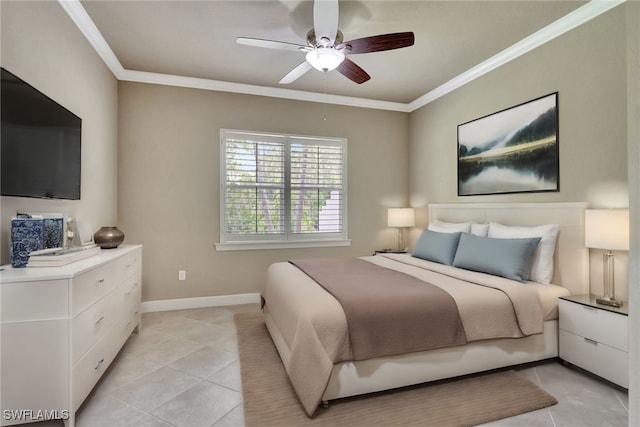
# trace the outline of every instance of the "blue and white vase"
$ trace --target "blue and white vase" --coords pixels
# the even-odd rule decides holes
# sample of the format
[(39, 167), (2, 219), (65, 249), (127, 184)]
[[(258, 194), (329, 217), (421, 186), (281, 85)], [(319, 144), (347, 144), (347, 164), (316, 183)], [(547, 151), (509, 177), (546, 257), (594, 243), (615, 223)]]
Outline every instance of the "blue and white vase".
[(44, 220), (32, 218), (14, 218), (11, 222), (11, 244), (10, 251), (12, 268), (22, 268), (27, 266), (30, 252), (44, 248)]
[(44, 218), (43, 220), (44, 234), (43, 249), (64, 247), (64, 217), (56, 217), (54, 218)]

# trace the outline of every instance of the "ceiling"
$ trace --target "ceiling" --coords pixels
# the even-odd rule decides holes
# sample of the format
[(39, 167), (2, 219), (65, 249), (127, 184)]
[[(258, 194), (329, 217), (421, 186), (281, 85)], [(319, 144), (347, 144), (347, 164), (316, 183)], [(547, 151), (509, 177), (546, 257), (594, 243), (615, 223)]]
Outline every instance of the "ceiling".
[[(313, 69), (290, 85), (280, 85), (278, 81), (305, 58), (301, 52), (268, 49), (236, 44), (236, 37), (249, 37), (305, 44), (306, 32), (313, 27), (313, 1), (118, 1), (84, 0), (76, 3), (80, 11), (85, 10), (84, 25), (93, 22), (103, 40), (102, 51), (112, 51), (123, 80), (154, 79), (158, 82), (178, 76), (228, 89), (295, 98), (300, 96), (328, 100), (322, 93), (357, 99), (366, 104), (368, 100), (400, 106), (406, 106), (478, 69), (478, 65), (494, 61), (494, 67), (532, 47), (522, 43), (523, 39), (544, 35), (545, 27), (555, 22), (556, 35), (575, 27), (575, 20), (568, 20), (568, 13), (573, 15), (590, 6), (581, 1), (340, 1), (339, 27), (346, 40), (380, 34), (407, 31), (415, 32), (415, 46), (396, 50), (349, 56), (372, 76), (370, 81), (357, 85), (334, 70), (325, 74)], [(538, 44), (553, 37), (544, 36)], [(69, 7), (60, 2), (69, 14)]]

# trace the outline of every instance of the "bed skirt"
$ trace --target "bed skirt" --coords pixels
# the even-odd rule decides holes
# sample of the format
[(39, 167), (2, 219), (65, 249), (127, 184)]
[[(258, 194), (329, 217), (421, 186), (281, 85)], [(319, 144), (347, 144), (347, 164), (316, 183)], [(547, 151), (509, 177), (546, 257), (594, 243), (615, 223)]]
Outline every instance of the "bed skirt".
[[(332, 370), (328, 385), (322, 397), (324, 401), (380, 391), (505, 367), (558, 357), (558, 320), (549, 320), (544, 323), (544, 333), (516, 339), (501, 339), (478, 341), (461, 346), (451, 347), (393, 356), (382, 357), (360, 361), (348, 361), (335, 364)], [(264, 310), (264, 320), (279, 354), (285, 365), (288, 363), (290, 350), (270, 315), (266, 304)]]

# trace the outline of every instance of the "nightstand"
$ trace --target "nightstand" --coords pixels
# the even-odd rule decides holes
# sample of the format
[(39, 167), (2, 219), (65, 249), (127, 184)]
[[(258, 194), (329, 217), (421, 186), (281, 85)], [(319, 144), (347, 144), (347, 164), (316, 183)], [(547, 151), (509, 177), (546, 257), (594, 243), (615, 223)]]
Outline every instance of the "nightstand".
[(595, 374), (624, 388), (628, 388), (629, 371), (628, 366), (628, 310), (626, 304), (619, 308), (597, 304), (595, 295), (579, 295), (559, 298), (559, 355), (561, 359)]
[(398, 254), (404, 254), (408, 252), (407, 249), (402, 249), (398, 250), (394, 249), (382, 249), (378, 250), (375, 250), (374, 255), (379, 254), (387, 253)]

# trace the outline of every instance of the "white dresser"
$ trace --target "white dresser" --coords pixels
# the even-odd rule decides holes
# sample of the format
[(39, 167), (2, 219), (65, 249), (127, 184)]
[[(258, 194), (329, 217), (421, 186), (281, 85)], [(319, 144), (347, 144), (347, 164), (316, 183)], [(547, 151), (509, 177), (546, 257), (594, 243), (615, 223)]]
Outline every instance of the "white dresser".
[(559, 355), (561, 359), (589, 371), (622, 387), (628, 388), (629, 380), (628, 349), (628, 311), (626, 306), (618, 308), (597, 304), (595, 295), (578, 295), (576, 296), (562, 297), (559, 301)]
[(0, 273), (1, 327), (1, 388), (0, 401), (2, 426), (58, 418), (65, 419), (65, 424), (72, 427), (75, 422), (75, 412), (115, 357), (129, 336), (140, 325), (141, 277), (142, 246), (136, 245), (124, 245), (115, 249), (101, 250), (100, 254), (60, 267), (14, 269), (6, 265)]

